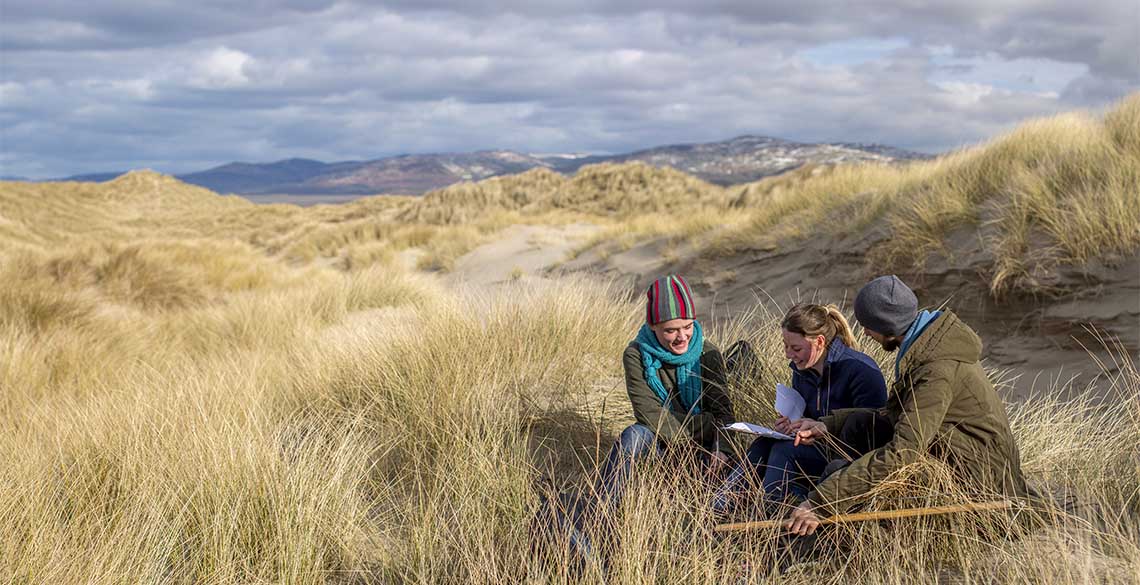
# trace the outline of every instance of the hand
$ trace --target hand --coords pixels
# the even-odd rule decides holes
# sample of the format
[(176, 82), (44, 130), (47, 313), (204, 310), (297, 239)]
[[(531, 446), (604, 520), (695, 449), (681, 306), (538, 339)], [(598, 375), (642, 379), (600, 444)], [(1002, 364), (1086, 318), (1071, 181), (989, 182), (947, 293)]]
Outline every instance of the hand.
[(806, 417), (797, 420), (790, 423), (788, 431), (783, 431), (787, 434), (793, 434), (799, 431), (802, 426), (807, 423), (812, 423), (817, 422), (813, 419), (807, 418)]
[(827, 429), (825, 424), (819, 421), (805, 419), (800, 426), (795, 435), (794, 446), (814, 444), (816, 440), (824, 437), (827, 433)]
[(790, 532), (802, 536), (812, 535), (820, 525), (820, 518), (815, 514), (809, 501), (805, 501), (798, 506), (793, 510), (791, 515), (784, 525)]
[(792, 434), (792, 422), (787, 418), (783, 416), (779, 416), (773, 424), (773, 429), (781, 433), (788, 434)]

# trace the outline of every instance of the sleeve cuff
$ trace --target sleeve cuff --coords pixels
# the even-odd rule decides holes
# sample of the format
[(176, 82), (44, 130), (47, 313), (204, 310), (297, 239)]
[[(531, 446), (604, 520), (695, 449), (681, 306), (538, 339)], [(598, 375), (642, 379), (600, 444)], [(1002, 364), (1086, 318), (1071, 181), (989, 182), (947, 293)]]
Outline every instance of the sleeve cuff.
[(816, 490), (812, 490), (807, 497), (807, 501), (811, 504), (812, 508), (820, 517), (837, 515), (840, 512), (836, 506), (829, 502)]

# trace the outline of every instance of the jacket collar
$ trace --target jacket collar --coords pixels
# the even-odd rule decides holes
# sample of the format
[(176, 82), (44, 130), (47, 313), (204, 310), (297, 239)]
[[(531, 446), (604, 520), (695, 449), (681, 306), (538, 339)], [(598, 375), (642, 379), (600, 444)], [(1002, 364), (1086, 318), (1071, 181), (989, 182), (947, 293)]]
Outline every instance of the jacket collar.
[(898, 363), (898, 371), (903, 374), (917, 366), (935, 359), (949, 359), (965, 362), (977, 361), (980, 356), (981, 342), (976, 333), (962, 322), (953, 312), (944, 309), (939, 317), (931, 323), (914, 341), (907, 352)]
[(899, 374), (899, 365), (905, 358), (907, 353), (914, 344), (922, 335), (927, 327), (931, 325), (941, 314), (941, 311), (927, 311), (923, 310), (917, 317), (910, 327), (899, 349), (895, 362), (895, 374), (897, 378)]

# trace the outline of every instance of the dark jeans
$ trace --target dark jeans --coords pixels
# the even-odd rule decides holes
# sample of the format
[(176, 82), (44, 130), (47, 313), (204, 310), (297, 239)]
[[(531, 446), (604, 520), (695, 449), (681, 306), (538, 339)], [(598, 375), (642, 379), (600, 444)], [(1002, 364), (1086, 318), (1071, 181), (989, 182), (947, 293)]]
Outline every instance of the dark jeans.
[(736, 466), (714, 496), (713, 505), (715, 511), (724, 514), (729, 512), (746, 496), (749, 489), (759, 480), (766, 502), (775, 503), (783, 502), (790, 497), (801, 499), (805, 498), (814, 480), (824, 471), (830, 459), (816, 446), (794, 446), (793, 441), (772, 439), (760, 437), (752, 443), (743, 462)]
[(645, 425), (635, 423), (625, 428), (618, 437), (602, 465), (597, 487), (598, 497), (602, 505), (612, 511), (619, 507), (635, 463), (660, 456), (666, 451), (657, 438), (657, 433)]
[[(613, 521), (614, 515), (620, 506), (635, 466), (659, 457), (679, 457), (683, 461), (708, 461), (707, 453), (703, 452), (695, 442), (691, 444), (692, 449), (681, 449), (667, 448), (652, 429), (644, 425), (635, 423), (625, 428), (614, 443), (601, 467), (595, 490), (598, 499), (590, 506), (585, 518), (578, 522), (578, 531), (573, 532), (571, 546), (582, 559), (582, 566), (591, 565), (602, 568), (604, 574), (606, 543), (612, 536)], [(685, 458), (691, 455), (697, 455), (689, 459)]]
[[(614, 444), (601, 468), (597, 488), (600, 500), (612, 510), (619, 506), (636, 463), (663, 456), (678, 457), (683, 461), (708, 463), (710, 456), (695, 443), (691, 444), (692, 449), (666, 449), (665, 445), (658, 439), (655, 432), (645, 425), (636, 423), (624, 429)], [(685, 458), (693, 455), (691, 459)]]
[(611, 510), (618, 508), (629, 480), (635, 462), (659, 456), (663, 453), (664, 449), (657, 439), (656, 435), (649, 427), (639, 424), (634, 424), (624, 429), (614, 444), (601, 468), (597, 490), (600, 500)]
[(760, 478), (766, 503), (779, 503), (791, 498), (804, 500), (812, 486), (861, 456), (886, 444), (893, 436), (893, 426), (889, 420), (874, 411), (852, 413), (845, 420), (843, 427), (836, 432), (831, 432), (833, 443), (829, 446), (820, 445), (794, 447), (792, 441), (758, 438), (750, 446), (746, 460), (736, 467), (714, 496), (713, 507), (717, 513), (728, 514), (747, 496), (748, 488)]

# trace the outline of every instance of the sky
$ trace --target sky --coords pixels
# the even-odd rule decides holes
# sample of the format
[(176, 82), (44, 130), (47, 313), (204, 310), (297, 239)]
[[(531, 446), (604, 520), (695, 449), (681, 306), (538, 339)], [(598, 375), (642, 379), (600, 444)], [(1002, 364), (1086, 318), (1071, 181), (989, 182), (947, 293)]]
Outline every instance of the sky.
[(813, 142), (875, 142), (934, 154), (987, 140), (1029, 118), (1082, 109), (1099, 112), (1140, 87), (1140, 0), (1034, 1), (975, 0), (773, 1), (456, 1), (196, 0), (0, 0), (0, 176), (42, 178), (142, 168), (181, 174), (233, 161), (266, 162), (296, 157), (327, 161), (374, 159), (397, 154), (505, 149), (536, 153), (625, 152), (665, 144), (718, 141), (746, 133)]

